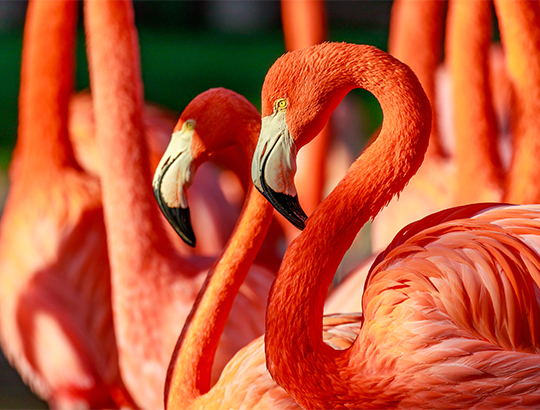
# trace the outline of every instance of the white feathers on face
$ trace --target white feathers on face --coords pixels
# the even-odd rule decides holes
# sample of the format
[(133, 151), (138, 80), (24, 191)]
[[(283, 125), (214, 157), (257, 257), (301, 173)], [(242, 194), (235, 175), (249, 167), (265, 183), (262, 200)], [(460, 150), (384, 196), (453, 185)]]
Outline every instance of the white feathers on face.
[(274, 110), (272, 114), (262, 118), (260, 137), (259, 137), (252, 163), (252, 179), (255, 186), (262, 192), (263, 186), (260, 179), (263, 178), (267, 186), (271, 188), (274, 192), (282, 193), (293, 197), (297, 195), (294, 183), (294, 176), (296, 172), (296, 145), (289, 132), (286, 120), (286, 115), (287, 101), (284, 99), (278, 99), (274, 105)]
[(182, 129), (172, 134), (171, 140), (154, 174), (153, 185), (154, 190), (158, 190), (166, 204), (170, 207), (177, 208), (177, 207), (188, 208), (187, 190), (192, 183), (194, 176), (193, 157), (191, 149), (192, 139), (196, 124), (195, 121), (190, 119), (184, 122)]

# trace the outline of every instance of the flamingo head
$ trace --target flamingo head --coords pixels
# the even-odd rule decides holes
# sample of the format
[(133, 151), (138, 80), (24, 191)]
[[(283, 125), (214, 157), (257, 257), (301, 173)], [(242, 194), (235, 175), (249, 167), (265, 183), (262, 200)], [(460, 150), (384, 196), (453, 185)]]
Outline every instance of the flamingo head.
[(187, 105), (173, 131), (171, 140), (155, 172), (153, 183), (154, 194), (163, 213), (179, 235), (188, 245), (195, 246), (195, 237), (190, 220), (187, 191), (193, 181), (197, 168), (215, 155), (236, 143), (248, 151), (254, 151), (255, 141), (253, 135), (257, 135), (260, 128), (260, 115), (254, 106), (241, 95), (225, 88), (214, 88), (201, 93)]
[(299, 204), (294, 182), (297, 150), (310, 141), (322, 130), (332, 112), (352, 86), (347, 84), (336, 87), (329, 75), (337, 64), (332, 58), (336, 42), (330, 49), (330, 43), (325, 43), (320, 45), (287, 53), (280, 57), (268, 71), (262, 89), (262, 126), (252, 165), (252, 179), (257, 188), (277, 210), (299, 229), (304, 229), (307, 217)]
[(192, 228), (187, 197), (187, 190), (193, 181), (195, 169), (191, 147), (193, 136), (195, 132), (196, 122), (191, 119), (186, 121), (180, 120), (172, 134), (171, 141), (159, 163), (154, 175), (153, 184), (154, 195), (163, 214), (181, 238), (189, 245), (194, 247), (197, 242)]

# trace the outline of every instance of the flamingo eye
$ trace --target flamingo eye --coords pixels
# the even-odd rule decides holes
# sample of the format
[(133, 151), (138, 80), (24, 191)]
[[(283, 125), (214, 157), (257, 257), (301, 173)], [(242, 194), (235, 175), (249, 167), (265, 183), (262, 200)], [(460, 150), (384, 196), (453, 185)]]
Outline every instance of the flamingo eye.
[(184, 124), (185, 129), (187, 130), (191, 130), (195, 129), (196, 123), (194, 120), (190, 119), (191, 120), (187, 120)]
[(276, 101), (276, 106), (277, 110), (285, 110), (287, 107), (287, 100), (283, 98)]

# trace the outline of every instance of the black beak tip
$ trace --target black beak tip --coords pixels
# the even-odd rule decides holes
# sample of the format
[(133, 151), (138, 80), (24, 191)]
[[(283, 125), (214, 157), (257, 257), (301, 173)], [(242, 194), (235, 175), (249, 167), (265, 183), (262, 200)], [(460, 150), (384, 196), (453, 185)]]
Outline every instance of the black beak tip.
[(189, 208), (183, 208), (179, 207), (177, 208), (168, 208), (168, 212), (171, 217), (167, 217), (167, 218), (175, 230), (185, 243), (191, 247), (195, 247), (196, 243), (195, 235), (192, 228), (190, 216), (190, 212)]
[(186, 244), (192, 247), (195, 247), (196, 243), (195, 235), (192, 228), (189, 208), (175, 207), (169, 207), (163, 200), (160, 194), (154, 190), (155, 197), (162, 212), (168, 221)]
[(303, 230), (305, 227), (305, 223), (307, 219), (307, 216), (299, 204), (298, 197), (276, 192), (269, 187), (263, 179), (261, 179), (262, 189), (261, 193), (274, 207), (280, 213), (299, 230)]

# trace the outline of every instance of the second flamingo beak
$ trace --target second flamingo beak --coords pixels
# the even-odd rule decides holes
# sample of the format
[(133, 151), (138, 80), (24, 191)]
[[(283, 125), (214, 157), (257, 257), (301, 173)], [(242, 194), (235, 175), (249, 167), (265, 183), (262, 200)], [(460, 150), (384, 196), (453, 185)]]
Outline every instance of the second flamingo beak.
[(192, 228), (187, 197), (187, 190), (192, 183), (194, 174), (193, 157), (191, 153), (191, 143), (194, 130), (188, 127), (183, 127), (182, 130), (173, 133), (171, 141), (164, 154), (155, 172), (153, 182), (153, 188), (154, 194), (160, 208), (164, 215), (184, 242), (190, 246), (195, 247), (196, 241), (195, 235)]
[(255, 186), (277, 210), (298, 229), (304, 229), (307, 216), (299, 204), (297, 192), (294, 183), (294, 176), (296, 172), (296, 145), (289, 132), (285, 119), (285, 113), (278, 111), (263, 118), (260, 136), (254, 155), (252, 165), (252, 179)]

